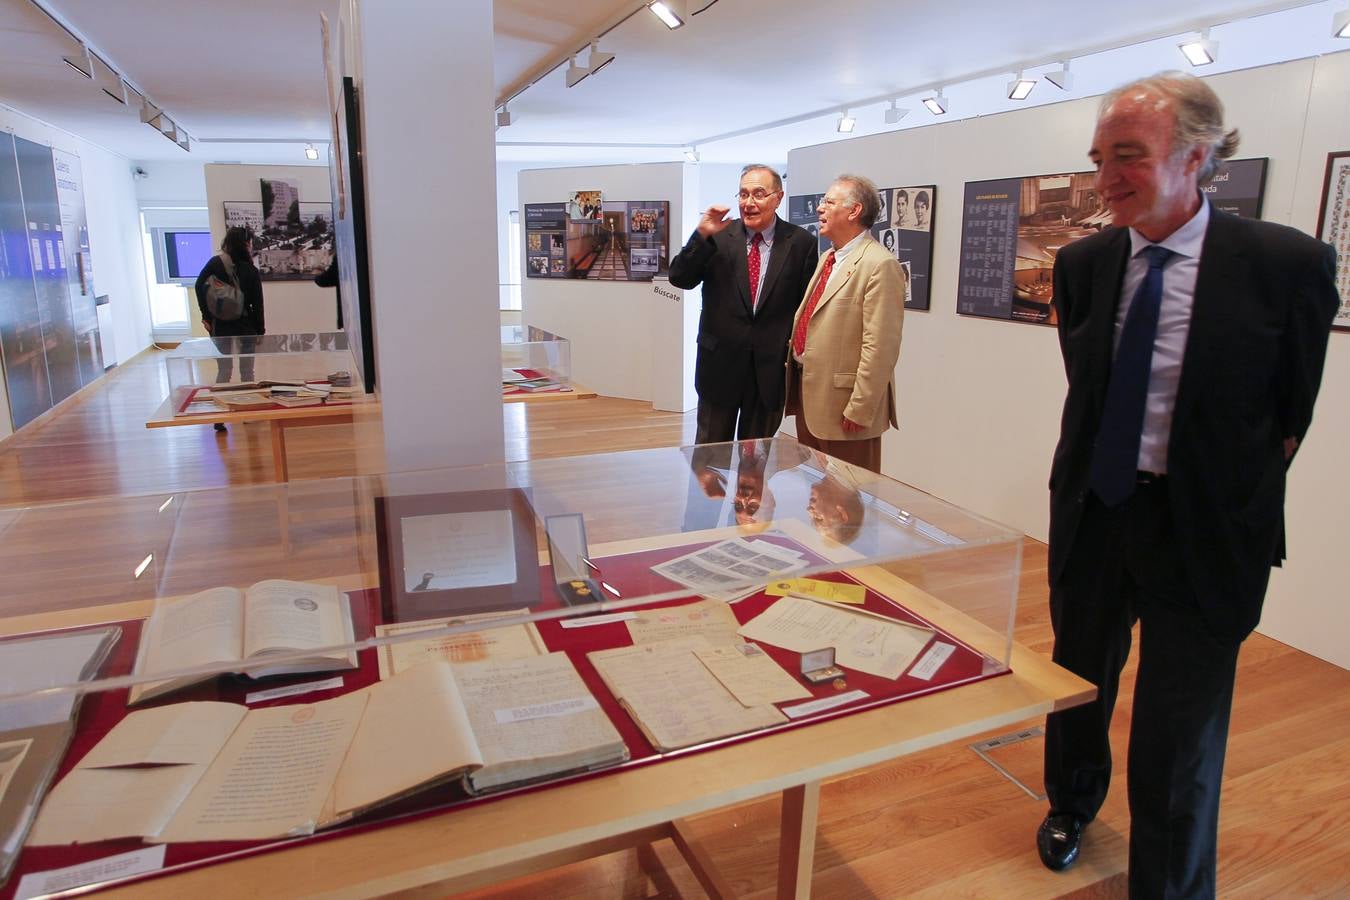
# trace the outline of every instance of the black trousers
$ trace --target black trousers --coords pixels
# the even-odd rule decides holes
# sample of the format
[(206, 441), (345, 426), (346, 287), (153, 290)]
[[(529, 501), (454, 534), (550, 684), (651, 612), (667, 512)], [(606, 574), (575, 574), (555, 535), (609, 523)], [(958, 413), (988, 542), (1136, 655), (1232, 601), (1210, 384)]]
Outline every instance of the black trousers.
[(1055, 661), (1099, 687), (1094, 703), (1049, 715), (1046, 728), (1045, 782), (1052, 813), (1069, 813), (1091, 821), (1106, 797), (1113, 767), (1108, 732), (1122, 668), (1130, 652), (1132, 625), (1140, 623), (1139, 656), (1128, 750), (1128, 795), (1131, 820), (1129, 859), (1129, 896), (1140, 898), (1214, 898), (1217, 831), (1221, 782), (1239, 643), (1214, 637), (1202, 619), (1176, 546), (1167, 500), (1167, 480), (1139, 485), (1133, 497), (1111, 510), (1090, 494), (1064, 577), (1050, 589)]
[(783, 418), (782, 406), (772, 408), (764, 405), (756, 380), (753, 376), (744, 384), (739, 404), (713, 403), (700, 397), (697, 410), (697, 426), (695, 444), (715, 443), (771, 437), (776, 433)]

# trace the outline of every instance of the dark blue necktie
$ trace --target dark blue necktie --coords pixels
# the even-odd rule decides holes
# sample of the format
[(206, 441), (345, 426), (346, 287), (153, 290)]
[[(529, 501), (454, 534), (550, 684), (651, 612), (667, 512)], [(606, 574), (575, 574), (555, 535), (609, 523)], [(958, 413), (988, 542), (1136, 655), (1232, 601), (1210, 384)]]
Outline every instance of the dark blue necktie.
[(1174, 252), (1154, 244), (1144, 250), (1149, 266), (1147, 273), (1134, 296), (1121, 331), (1094, 450), (1090, 479), (1092, 489), (1108, 508), (1117, 506), (1133, 494), (1137, 480), (1137, 463), (1163, 285), (1163, 267)]

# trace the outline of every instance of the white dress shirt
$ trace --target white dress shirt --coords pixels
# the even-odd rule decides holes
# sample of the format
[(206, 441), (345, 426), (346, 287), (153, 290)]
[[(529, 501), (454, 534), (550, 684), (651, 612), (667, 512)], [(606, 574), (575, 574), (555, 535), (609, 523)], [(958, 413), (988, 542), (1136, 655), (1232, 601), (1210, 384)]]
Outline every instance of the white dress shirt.
[[(1167, 450), (1177, 391), (1190, 325), (1201, 250), (1210, 217), (1209, 203), (1202, 198), (1200, 209), (1189, 221), (1158, 244), (1173, 252), (1163, 268), (1162, 296), (1153, 353), (1137, 467), (1142, 471), (1167, 473)], [(1114, 346), (1118, 346), (1122, 328), (1134, 296), (1148, 271), (1148, 263), (1143, 251), (1154, 244), (1137, 231), (1130, 228), (1131, 256), (1127, 264), (1116, 314)]]

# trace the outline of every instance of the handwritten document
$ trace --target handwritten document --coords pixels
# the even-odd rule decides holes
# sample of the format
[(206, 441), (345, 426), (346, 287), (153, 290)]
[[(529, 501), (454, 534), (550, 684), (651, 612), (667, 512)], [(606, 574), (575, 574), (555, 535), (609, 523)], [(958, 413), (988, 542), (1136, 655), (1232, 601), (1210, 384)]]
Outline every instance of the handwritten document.
[(497, 625), (497, 621), (526, 616), (529, 609), (521, 609), (378, 625), (375, 630), (378, 638), (439, 629), (462, 624), (482, 624), (484, 630), (433, 635), (426, 638), (383, 645), (379, 649), (380, 678), (387, 679), (421, 662), (443, 660), (455, 663), (480, 661), (488, 659), (511, 659), (544, 654), (545, 646), (533, 622)]
[(749, 707), (812, 698), (811, 692), (794, 678), (757, 645), (751, 643), (694, 650), (695, 654), (708, 669), (743, 705)]
[(712, 674), (694, 653), (699, 649), (709, 649), (714, 646), (702, 637), (654, 644), (645, 644), (592, 652), (587, 655), (611, 691), (627, 709), (648, 739), (658, 750), (667, 751), (724, 737), (758, 730), (782, 723), (787, 719), (772, 705), (744, 706)]
[(454, 589), (514, 583), (516, 579), (514, 540), (511, 511), (507, 510), (487, 510), (407, 517), (402, 522), (405, 586), (407, 591)]
[(780, 599), (754, 619), (742, 626), (739, 633), (745, 638), (796, 652), (806, 652), (832, 646), (836, 652), (836, 664), (887, 679), (896, 679), (910, 666), (934, 635), (933, 630), (910, 625), (880, 616), (795, 597), (788, 596)]
[(742, 642), (737, 633), (739, 623), (727, 603), (717, 600), (704, 600), (679, 606), (670, 606), (642, 611), (626, 624), (634, 644), (653, 643), (700, 636), (715, 644), (737, 644)]
[(255, 710), (246, 716), (217, 759), (156, 840), (165, 842), (262, 839), (290, 832), (303, 834), (317, 827), (328, 794), (362, 716), (368, 696), (359, 692), (316, 704), (284, 706)]

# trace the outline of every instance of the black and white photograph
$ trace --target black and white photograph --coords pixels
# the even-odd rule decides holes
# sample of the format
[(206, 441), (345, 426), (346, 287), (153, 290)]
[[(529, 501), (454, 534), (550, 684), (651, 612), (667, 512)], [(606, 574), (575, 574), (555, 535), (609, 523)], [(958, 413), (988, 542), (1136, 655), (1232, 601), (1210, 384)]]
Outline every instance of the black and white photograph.
[(334, 251), (334, 236), (331, 204), (326, 202), (294, 202), (289, 205), (285, 220), (280, 225), (268, 226), (262, 203), (251, 201), (226, 201), (224, 205), (226, 229), (238, 226), (248, 227), (253, 233), (254, 259), (263, 281), (292, 280), (310, 280), (327, 269)]
[(548, 257), (542, 256), (527, 256), (527, 264), (529, 273), (535, 275), (545, 275), (549, 274), (549, 261)]
[(889, 190), (883, 189), (878, 191), (879, 209), (876, 221), (878, 223), (883, 224), (889, 221), (889, 199), (892, 192)]
[(630, 263), (632, 272), (656, 272), (659, 265), (659, 248), (631, 248), (630, 253)]

